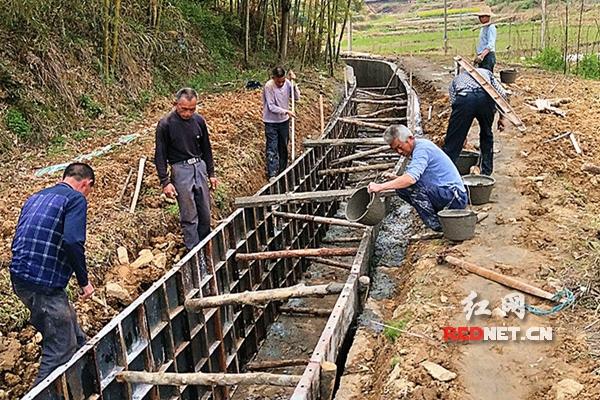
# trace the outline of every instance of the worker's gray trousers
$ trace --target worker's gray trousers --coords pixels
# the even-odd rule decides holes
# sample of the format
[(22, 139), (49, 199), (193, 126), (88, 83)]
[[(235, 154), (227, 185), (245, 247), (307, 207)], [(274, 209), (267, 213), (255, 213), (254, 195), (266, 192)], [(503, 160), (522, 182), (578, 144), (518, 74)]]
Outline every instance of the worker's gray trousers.
[(75, 310), (68, 300), (67, 295), (64, 290), (58, 289), (50, 294), (39, 293), (31, 290), (13, 279), (13, 289), (22, 302), (26, 305), (30, 312), (30, 322), (42, 335), (42, 352), (39, 370), (34, 386), (41, 382), (59, 366), (67, 362), (79, 348), (85, 344), (86, 338), (77, 321)]
[(171, 165), (171, 181), (176, 188), (180, 215), (180, 221), (184, 236), (184, 243), (187, 249), (190, 250), (209, 234), (211, 229), (210, 224), (211, 220), (210, 209), (210, 197), (206, 165), (203, 160), (194, 164), (179, 163)]

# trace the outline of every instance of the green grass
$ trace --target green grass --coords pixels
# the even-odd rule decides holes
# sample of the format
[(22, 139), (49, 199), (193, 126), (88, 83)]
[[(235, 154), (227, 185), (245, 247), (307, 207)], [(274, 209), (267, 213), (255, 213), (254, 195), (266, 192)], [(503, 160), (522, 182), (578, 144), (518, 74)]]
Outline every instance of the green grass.
[(404, 330), (408, 322), (407, 320), (397, 320), (387, 321), (386, 324), (387, 326), (384, 328), (383, 335), (389, 340), (393, 343), (402, 333), (401, 331)]
[[(473, 7), (469, 8), (458, 8), (454, 9), (452, 8), (447, 10), (447, 14), (449, 15), (468, 14), (472, 14), (477, 12), (481, 9), (478, 7)], [(444, 15), (444, 8), (440, 9), (436, 9), (419, 12), (417, 12), (417, 16), (421, 18), (439, 17)]]
[(175, 204), (169, 204), (166, 208), (167, 213), (176, 217), (180, 216), (179, 215), (179, 208), (177, 203), (173, 203)]
[(22, 140), (26, 140), (30, 138), (32, 134), (32, 126), (24, 115), (18, 109), (14, 108), (9, 108), (5, 115), (4, 121), (8, 129), (20, 139)]

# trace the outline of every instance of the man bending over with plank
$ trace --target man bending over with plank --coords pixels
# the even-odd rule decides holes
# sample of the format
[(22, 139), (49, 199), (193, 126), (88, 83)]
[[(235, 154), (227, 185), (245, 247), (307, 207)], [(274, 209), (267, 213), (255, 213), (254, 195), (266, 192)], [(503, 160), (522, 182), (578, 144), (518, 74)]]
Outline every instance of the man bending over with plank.
[(368, 190), (375, 193), (391, 189), (395, 189), (399, 197), (414, 207), (426, 226), (436, 231), (441, 231), (442, 227), (436, 213), (443, 209), (464, 209), (468, 202), (467, 193), (457, 169), (450, 159), (442, 150), (429, 140), (422, 138), (416, 139), (411, 131), (405, 125), (391, 125), (384, 133), (383, 137), (393, 150), (402, 155), (411, 159), (404, 174), (382, 184), (378, 184), (373, 182), (368, 185)]
[[(493, 171), (493, 144), (494, 140), (492, 128), (496, 109), (496, 103), (492, 98), (472, 76), (467, 71), (463, 71), (455, 77), (449, 87), (449, 96), (452, 108), (444, 144), (442, 149), (455, 164), (458, 160), (473, 120), (477, 119), (479, 126), (480, 146), (481, 154), (479, 163), (482, 175), (491, 175)], [(475, 69), (490, 83), (503, 98), (507, 99), (506, 91), (489, 70), (481, 68)], [(504, 130), (504, 120), (501, 113), (498, 122), (498, 130)]]

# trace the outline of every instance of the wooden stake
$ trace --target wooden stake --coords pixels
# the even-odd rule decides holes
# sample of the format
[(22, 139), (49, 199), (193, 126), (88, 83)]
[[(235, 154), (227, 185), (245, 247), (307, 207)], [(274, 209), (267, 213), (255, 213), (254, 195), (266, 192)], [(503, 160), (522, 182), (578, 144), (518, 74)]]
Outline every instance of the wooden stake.
[(134, 214), (142, 184), (145, 164), (146, 160), (146, 156), (144, 156), (140, 158), (137, 178), (135, 190), (130, 208), (130, 213)]
[(569, 136), (570, 139), (572, 144), (575, 149), (575, 150), (578, 155), (582, 154), (582, 151), (576, 139), (574, 134), (571, 132)]
[(282, 313), (291, 314), (298, 314), (309, 315), (319, 317), (327, 317), (331, 314), (332, 310), (322, 308), (300, 307), (280, 306), (278, 310)]
[(392, 168), (396, 166), (397, 162), (390, 162), (392, 163), (387, 163), (367, 165), (354, 167), (349, 167), (333, 169), (327, 169), (319, 171), (318, 174), (319, 176), (332, 175), (347, 173), (362, 172), (380, 170), (387, 170)]
[(358, 250), (354, 246), (349, 248), (325, 248), (303, 249), (294, 249), (249, 253), (237, 253), (235, 259), (239, 261), (269, 260), (284, 258), (293, 258), (315, 256), (344, 256), (355, 255)]
[[(295, 117), (291, 117), (291, 156), (293, 162), (295, 159)], [(290, 79), (291, 87), (291, 110), (293, 114), (295, 111), (295, 102), (294, 81)], [(248, 1), (249, 3), (249, 0), (245, 0)]]
[(125, 194), (127, 188), (131, 179), (133, 172), (133, 167), (130, 167), (129, 172), (126, 179), (117, 201), (117, 203), (121, 203), (122, 200)]
[(321, 363), (320, 376), (320, 400), (331, 400), (333, 397), (334, 388), (336, 380), (337, 374), (337, 366), (334, 362), (324, 361)]
[(348, 221), (343, 219), (302, 214), (290, 213), (275, 211), (273, 211), (273, 215), (277, 217), (283, 218), (300, 220), (309, 221), (325, 224), (342, 226), (361, 229), (366, 227), (365, 225), (358, 223)]
[(319, 95), (319, 104), (320, 116), (320, 120), (321, 134), (323, 134), (325, 129), (324, 117), (324, 113), (323, 96), (321, 92)]
[(259, 195), (235, 198), (235, 205), (238, 207), (259, 207), (279, 204), (311, 201), (309, 202), (322, 201), (329, 201), (345, 197), (350, 196), (354, 193), (355, 189), (346, 189), (342, 190), (334, 190), (326, 191), (306, 192), (288, 193), (273, 195)]
[(295, 387), (299, 382), (302, 376), (296, 375), (282, 375), (266, 373), (242, 373), (238, 374), (220, 373), (183, 373), (161, 372), (129, 371), (124, 371), (117, 374), (117, 379), (119, 382), (140, 383), (155, 385), (184, 386), (190, 385), (213, 386), (229, 386), (242, 384), (257, 385), (267, 385), (287, 387)]
[(331, 294), (338, 294), (343, 290), (344, 284), (340, 283), (330, 283), (321, 285), (307, 286), (300, 284), (294, 286), (275, 289), (260, 290), (254, 291), (247, 291), (239, 293), (232, 293), (200, 298), (188, 299), (185, 302), (185, 307), (188, 312), (202, 312), (203, 309), (219, 307), (225, 305), (243, 304), (256, 306), (273, 301), (277, 301), (288, 300), (289, 298), (308, 297), (321, 297)]
[(246, 368), (251, 371), (279, 368), (295, 366), (304, 366), (309, 363), (309, 359), (290, 359), (286, 360), (277, 360), (255, 361), (251, 362), (246, 365)]
[(527, 283), (522, 282), (516, 279), (479, 266), (451, 256), (446, 256), (445, 261), (451, 264), (462, 268), (470, 272), (485, 278), (509, 287), (544, 299), (551, 300), (554, 295), (542, 289), (536, 287)]
[(360, 152), (355, 153), (348, 156), (342, 157), (336, 160), (332, 161), (331, 165), (333, 166), (349, 161), (360, 159), (366, 156), (382, 153), (389, 151), (390, 149), (389, 145), (386, 144), (372, 149)]
[(308, 257), (307, 259), (313, 262), (321, 264), (339, 268), (346, 270), (350, 270), (352, 268), (352, 264), (350, 264), (338, 261), (317, 257)]

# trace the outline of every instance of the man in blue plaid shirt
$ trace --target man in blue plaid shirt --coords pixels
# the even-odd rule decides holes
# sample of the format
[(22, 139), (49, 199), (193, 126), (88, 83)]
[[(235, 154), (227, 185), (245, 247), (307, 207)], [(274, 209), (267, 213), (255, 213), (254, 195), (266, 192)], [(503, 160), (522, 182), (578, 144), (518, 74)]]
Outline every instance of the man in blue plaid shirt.
[(92, 296), (94, 288), (88, 279), (84, 247), (86, 236), (87, 197), (91, 191), (95, 180), (94, 172), (89, 165), (81, 163), (72, 163), (65, 169), (62, 182), (54, 186), (43, 190), (28, 198), (21, 211), (12, 246), (12, 258), (10, 266), (11, 279), (14, 291), (31, 313), (30, 323), (43, 335), (42, 354), (39, 371), (34, 385), (38, 384), (56, 368), (69, 360), (76, 350), (85, 344), (86, 338), (77, 321), (75, 310), (69, 302), (65, 289), (73, 272), (82, 291), (81, 298), (86, 299)]

